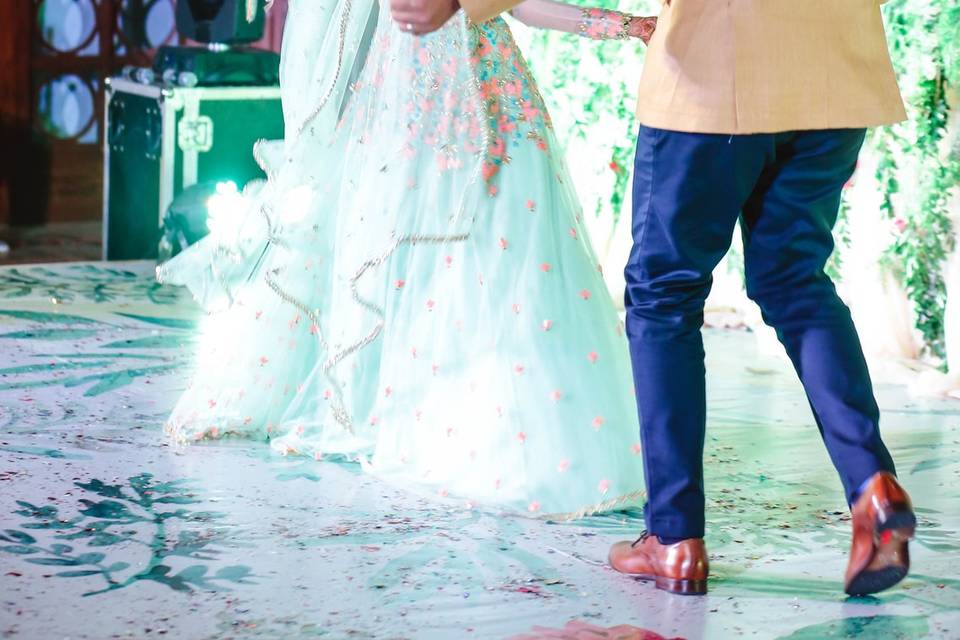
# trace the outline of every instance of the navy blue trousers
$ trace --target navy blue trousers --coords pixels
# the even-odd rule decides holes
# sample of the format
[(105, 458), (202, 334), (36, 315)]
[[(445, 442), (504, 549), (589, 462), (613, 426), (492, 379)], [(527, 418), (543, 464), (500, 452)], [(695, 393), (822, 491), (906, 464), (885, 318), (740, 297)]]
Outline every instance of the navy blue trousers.
[(737, 219), (741, 220), (747, 294), (761, 309), (764, 321), (775, 329), (802, 382), (815, 419), (851, 503), (862, 483), (879, 470), (894, 472), (893, 463), (878, 430), (879, 413), (859, 339), (848, 309), (823, 269), (834, 248), (832, 232), (838, 213), (842, 188), (852, 174), (865, 134), (863, 128), (750, 135), (692, 134), (641, 127), (635, 160), (633, 247), (626, 270), (626, 324), (634, 370), (647, 490), (646, 522), (649, 532), (669, 539), (704, 536), (703, 452), (706, 420), (704, 348), (701, 333), (705, 300), (711, 288), (713, 271), (730, 246)]

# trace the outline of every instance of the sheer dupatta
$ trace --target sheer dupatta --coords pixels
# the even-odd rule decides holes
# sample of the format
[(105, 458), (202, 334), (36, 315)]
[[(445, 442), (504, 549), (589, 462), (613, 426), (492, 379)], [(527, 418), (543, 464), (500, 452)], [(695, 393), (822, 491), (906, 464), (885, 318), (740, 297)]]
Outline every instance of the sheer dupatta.
[[(252, 349), (297, 325), (309, 329), (308, 342), (296, 341), (298, 349), (309, 349), (312, 368), (283, 373), (299, 391), (276, 420), (246, 416), (218, 416), (219, 431), (245, 432), (284, 427), (288, 417), (307, 429), (354, 432), (354, 415), (362, 415), (366, 381), (348, 381), (365, 359), (377, 360), (376, 342), (385, 327), (392, 257), (409, 263), (426, 247), (434, 253), (439, 245), (467, 242), (489, 196), (483, 167), (492, 147), (491, 126), (475, 71), (477, 36), (461, 11), (438, 32), (422, 38), (402, 32), (376, 0), (293, 0), (289, 7), (282, 51), (281, 78), (286, 139), (258, 143), (253, 152), (270, 179), (249, 185), (212, 225), (212, 234), (158, 269), (159, 280), (189, 287), (197, 300), (211, 313), (201, 341), (200, 360), (221, 358), (246, 339)], [(237, 336), (249, 300), (273, 299), (277, 316), (291, 316), (274, 328), (249, 326), (250, 336)], [(172, 429), (183, 440), (185, 427), (195, 434), (205, 426), (180, 424)], [(330, 449), (358, 447), (352, 436), (347, 443), (331, 444)]]

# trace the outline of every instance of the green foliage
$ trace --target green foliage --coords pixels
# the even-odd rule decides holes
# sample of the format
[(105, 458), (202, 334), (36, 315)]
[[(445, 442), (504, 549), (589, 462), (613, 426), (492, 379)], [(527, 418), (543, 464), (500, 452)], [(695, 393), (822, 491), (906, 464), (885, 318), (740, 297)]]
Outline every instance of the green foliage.
[(945, 329), (946, 283), (944, 277), (944, 263), (955, 243), (949, 207), (960, 183), (960, 160), (948, 148), (947, 130), (949, 113), (948, 88), (960, 86), (960, 8), (954, 0), (891, 0), (885, 8), (888, 36), (893, 61), (907, 105), (909, 122), (876, 130), (871, 141), (880, 155), (876, 175), (883, 193), (882, 211), (894, 223), (895, 235), (884, 256), (883, 263), (900, 281), (914, 307), (915, 325), (922, 335), (926, 353), (942, 360), (945, 355)]

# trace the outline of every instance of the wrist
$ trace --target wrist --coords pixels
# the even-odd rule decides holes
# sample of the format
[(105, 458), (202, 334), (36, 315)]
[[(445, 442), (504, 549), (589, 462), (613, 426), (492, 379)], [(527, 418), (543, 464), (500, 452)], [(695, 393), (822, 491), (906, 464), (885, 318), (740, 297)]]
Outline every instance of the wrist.
[(656, 27), (656, 18), (639, 16), (632, 16), (628, 28), (629, 36), (643, 40), (644, 42), (648, 42)]

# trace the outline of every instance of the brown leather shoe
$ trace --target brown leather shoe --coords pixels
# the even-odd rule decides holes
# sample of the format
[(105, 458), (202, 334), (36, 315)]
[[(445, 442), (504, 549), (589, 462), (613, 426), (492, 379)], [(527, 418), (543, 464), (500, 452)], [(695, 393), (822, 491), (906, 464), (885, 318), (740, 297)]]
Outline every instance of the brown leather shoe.
[(619, 542), (612, 546), (609, 553), (609, 565), (619, 572), (635, 576), (641, 579), (654, 581), (656, 587), (669, 592), (682, 595), (706, 595), (709, 567), (705, 545), (703, 539), (687, 539), (671, 545), (661, 544), (656, 536), (644, 532), (636, 542)]
[(868, 480), (861, 495), (852, 506), (852, 523), (853, 529), (849, 563), (845, 578), (845, 592), (850, 595), (865, 595), (879, 592), (900, 582), (909, 572), (908, 541), (914, 536), (916, 520), (909, 497), (890, 472), (878, 472)]

